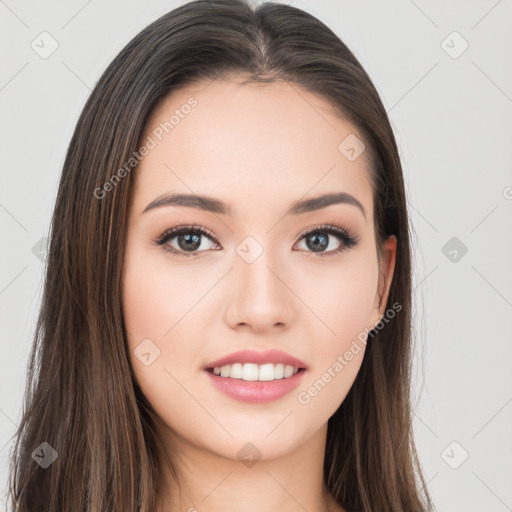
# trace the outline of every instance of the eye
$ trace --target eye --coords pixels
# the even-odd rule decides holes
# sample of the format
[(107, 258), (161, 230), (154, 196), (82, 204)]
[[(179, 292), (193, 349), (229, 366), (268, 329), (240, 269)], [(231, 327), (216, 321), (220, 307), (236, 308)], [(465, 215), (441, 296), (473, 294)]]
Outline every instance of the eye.
[(170, 253), (181, 256), (196, 256), (200, 255), (199, 253), (213, 247), (209, 247), (207, 242), (205, 246), (204, 240), (207, 239), (211, 242), (214, 242), (213, 246), (218, 245), (215, 241), (213, 234), (209, 231), (202, 227), (197, 225), (189, 225), (187, 226), (178, 226), (165, 231), (154, 243), (163, 250)]
[[(314, 254), (322, 257), (329, 255), (337, 254), (345, 250), (355, 246), (358, 242), (358, 237), (349, 233), (346, 229), (333, 225), (322, 225), (306, 232), (301, 237), (300, 242), (305, 241), (307, 248), (311, 250)], [(338, 245), (336, 248), (336, 242), (329, 241), (329, 237), (335, 237), (338, 241)], [(327, 251), (326, 249), (331, 249)]]
[[(213, 248), (219, 248), (220, 246), (211, 232), (199, 225), (185, 225), (171, 228), (158, 237), (153, 243), (166, 252), (178, 256), (200, 256), (200, 253)], [(300, 238), (299, 242), (305, 241), (306, 245), (306, 252), (313, 252), (315, 256), (320, 256), (333, 255), (355, 246), (358, 242), (358, 237), (349, 233), (346, 229), (333, 225), (321, 225), (304, 233)], [(331, 236), (338, 240), (338, 244), (329, 239)]]

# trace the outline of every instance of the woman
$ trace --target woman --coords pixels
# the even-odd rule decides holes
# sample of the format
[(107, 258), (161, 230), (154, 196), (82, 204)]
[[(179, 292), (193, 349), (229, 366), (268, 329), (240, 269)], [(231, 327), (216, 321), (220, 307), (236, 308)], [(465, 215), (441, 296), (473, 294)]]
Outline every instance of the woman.
[(16, 511), (95, 511), (211, 510), (420, 511), (432, 509), (414, 448), (409, 401), (411, 334), (411, 269), (407, 208), (400, 160), (388, 117), (373, 84), (355, 57), (333, 32), (309, 14), (290, 6), (267, 3), (254, 10), (242, 0), (196, 0), (173, 10), (144, 29), (118, 55), (99, 80), (81, 114), (66, 156), (53, 218), (44, 295), (30, 363), (25, 409), (12, 457), (11, 498)]

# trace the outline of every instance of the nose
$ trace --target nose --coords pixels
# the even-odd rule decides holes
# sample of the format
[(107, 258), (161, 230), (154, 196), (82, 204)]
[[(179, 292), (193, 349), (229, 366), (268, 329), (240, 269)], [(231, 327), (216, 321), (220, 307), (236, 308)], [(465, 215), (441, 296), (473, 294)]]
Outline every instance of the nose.
[(279, 328), (279, 332), (290, 327), (297, 315), (297, 299), (288, 283), (291, 279), (290, 272), (283, 269), (286, 265), (266, 256), (269, 251), (264, 251), (254, 262), (248, 263), (241, 259), (237, 261), (233, 270), (228, 284), (229, 290), (228, 297), (224, 311), (226, 323), (233, 329), (244, 329), (259, 333), (272, 332)]

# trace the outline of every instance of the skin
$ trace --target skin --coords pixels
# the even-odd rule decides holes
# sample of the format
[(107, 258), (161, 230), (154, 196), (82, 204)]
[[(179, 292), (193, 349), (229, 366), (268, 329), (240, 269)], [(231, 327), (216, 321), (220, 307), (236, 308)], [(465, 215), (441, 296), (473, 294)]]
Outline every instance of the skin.
[[(123, 303), (131, 360), (138, 384), (158, 415), (156, 429), (178, 476), (182, 496), (164, 458), (160, 455), (159, 510), (243, 511), (342, 511), (323, 485), (322, 472), (328, 419), (342, 403), (357, 376), (364, 353), (364, 348), (307, 404), (298, 403), (297, 394), (311, 387), (361, 333), (373, 327), (383, 314), (394, 269), (397, 239), (393, 236), (384, 243), (384, 258), (378, 262), (374, 236), (372, 193), (364, 155), (351, 162), (337, 149), (342, 139), (357, 130), (334, 113), (326, 101), (298, 86), (284, 83), (240, 85), (234, 79), (193, 85), (172, 93), (157, 107), (148, 123), (144, 139), (192, 96), (199, 104), (145, 156), (135, 171), (135, 186), (128, 222), (128, 237), (123, 278)], [(277, 348), (303, 360), (310, 367), (298, 389), (277, 400), (263, 404), (246, 403), (228, 397), (212, 386), (202, 369), (207, 363), (240, 349), (264, 350)], [(174, 256), (153, 243), (166, 229), (185, 224), (199, 224), (214, 233), (215, 241), (202, 236), (199, 256)], [(319, 258), (300, 235), (321, 224), (337, 224), (360, 238), (356, 246)], [(205, 194), (230, 204), (231, 216), (180, 206), (165, 206), (142, 213), (148, 204), (163, 193)], [(326, 193), (343, 191), (355, 196), (364, 207), (365, 215), (351, 204), (337, 204), (312, 212), (283, 216), (294, 202)], [(249, 264), (235, 250), (248, 235), (255, 238), (264, 252)], [(147, 367), (133, 353), (144, 339), (150, 339), (161, 354)], [(261, 458), (250, 468), (240, 461), (236, 453), (249, 442), (258, 448)], [(328, 252), (344, 244), (332, 235), (328, 235)], [(177, 236), (166, 244), (185, 252)], [(384, 298), (379, 310), (379, 294)]]

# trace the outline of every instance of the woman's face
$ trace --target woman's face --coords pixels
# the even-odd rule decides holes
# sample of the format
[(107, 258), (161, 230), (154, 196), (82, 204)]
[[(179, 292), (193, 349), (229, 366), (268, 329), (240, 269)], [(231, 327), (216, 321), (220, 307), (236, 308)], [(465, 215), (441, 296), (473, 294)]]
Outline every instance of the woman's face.
[[(381, 283), (374, 236), (372, 195), (363, 153), (354, 128), (333, 114), (324, 100), (294, 84), (238, 85), (234, 82), (215, 81), (207, 85), (194, 85), (173, 93), (153, 113), (144, 135), (145, 155), (136, 170), (134, 194), (130, 212), (123, 287), (123, 304), (132, 364), (138, 384), (160, 418), (170, 439), (184, 439), (195, 446), (235, 460), (256, 449), (260, 458), (272, 458), (284, 454), (311, 438), (338, 408), (353, 384), (363, 359), (365, 335), (385, 312), (378, 309), (379, 290), (386, 298), (392, 276), (396, 238), (387, 241), (389, 278)], [(213, 371), (210, 364), (235, 352), (245, 350), (259, 353), (274, 350), (285, 352), (251, 360), (250, 354), (235, 355), (233, 364)], [(165, 197), (178, 194), (207, 197), (226, 204), (226, 211), (216, 203), (196, 202), (196, 206), (166, 202)], [(297, 207), (297, 203), (328, 194), (344, 193), (346, 201)], [(350, 238), (327, 231), (325, 225), (346, 231)], [(169, 229), (188, 225), (181, 233), (164, 236)], [(289, 378), (285, 366), (302, 368)], [(189, 226), (207, 229), (207, 236)]]

